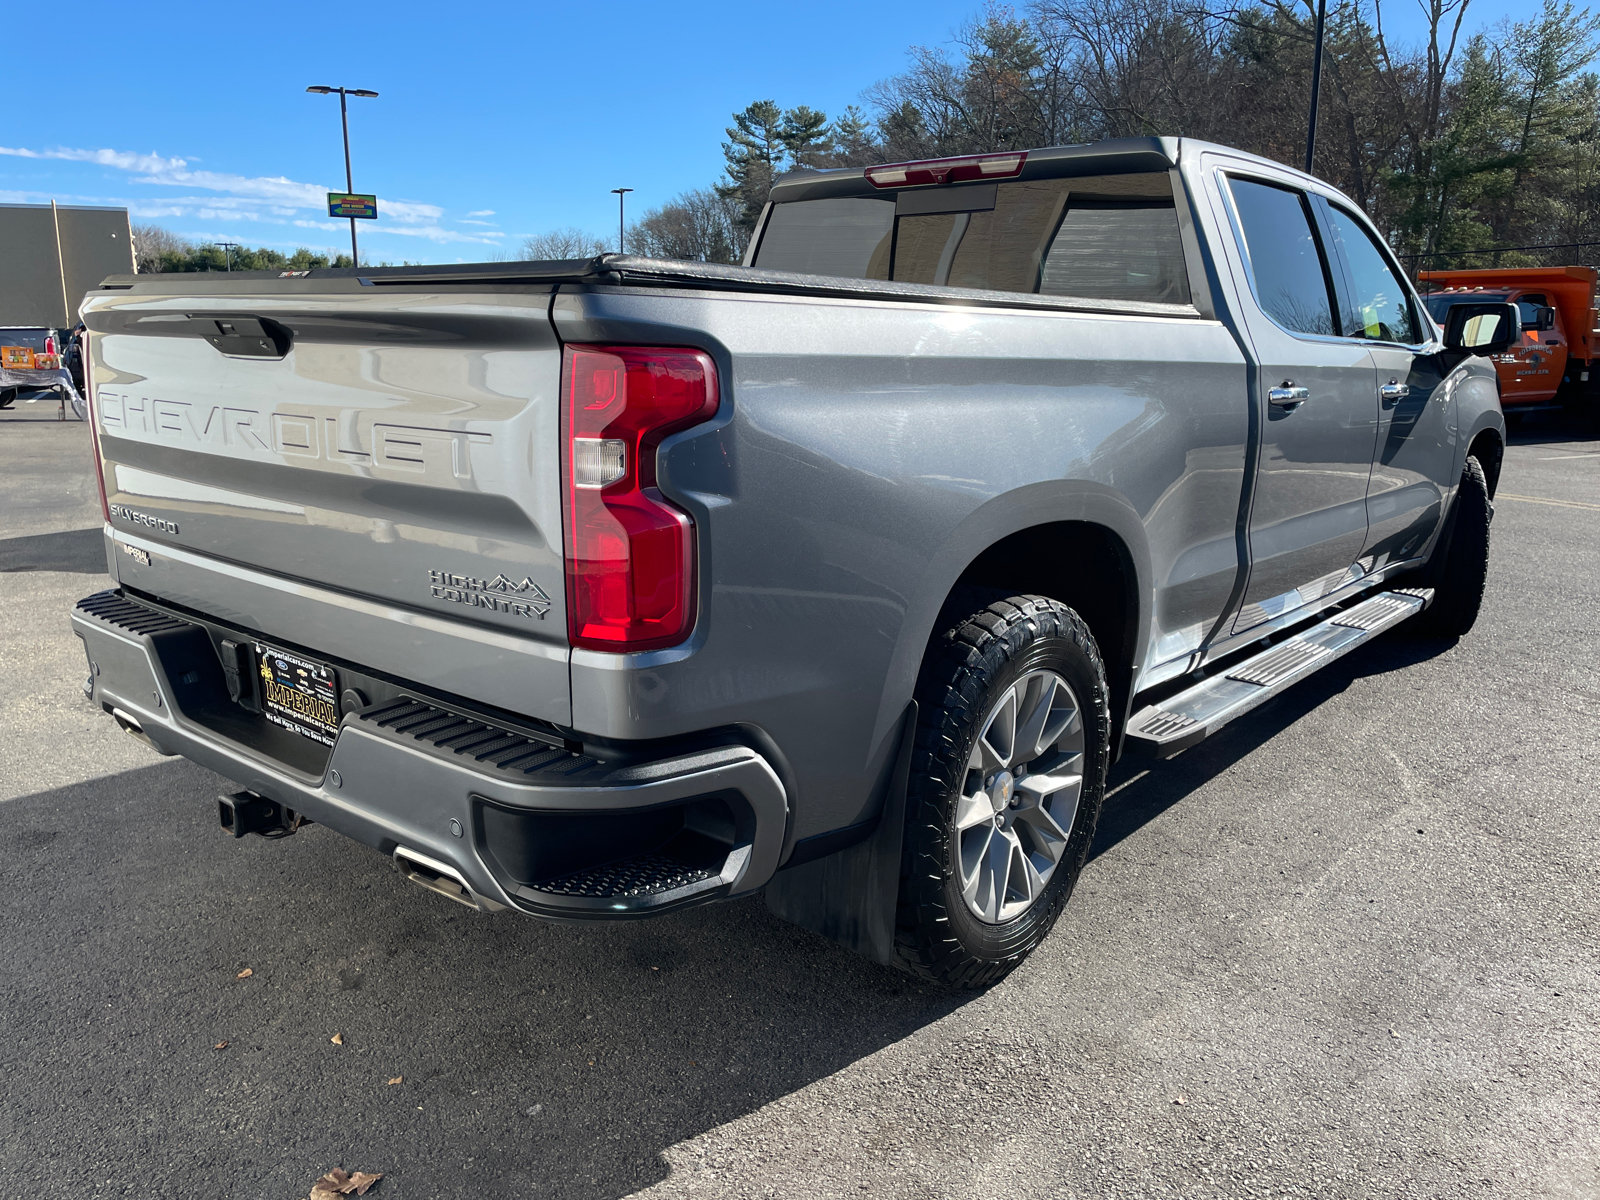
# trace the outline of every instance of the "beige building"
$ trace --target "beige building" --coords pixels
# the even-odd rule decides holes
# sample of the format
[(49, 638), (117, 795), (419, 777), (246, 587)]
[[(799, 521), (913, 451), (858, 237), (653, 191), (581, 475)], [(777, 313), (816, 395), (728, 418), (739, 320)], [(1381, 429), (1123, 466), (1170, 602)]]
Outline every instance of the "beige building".
[(78, 323), (78, 308), (86, 292), (110, 275), (133, 274), (135, 267), (128, 211), (122, 208), (58, 205), (37, 205), (0, 204), (0, 326), (50, 326), (68, 328)]

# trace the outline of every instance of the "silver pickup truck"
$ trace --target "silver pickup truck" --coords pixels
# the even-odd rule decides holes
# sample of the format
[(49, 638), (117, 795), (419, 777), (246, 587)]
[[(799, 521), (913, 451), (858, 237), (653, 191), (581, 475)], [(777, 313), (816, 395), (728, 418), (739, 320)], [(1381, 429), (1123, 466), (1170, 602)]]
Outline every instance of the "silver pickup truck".
[(314, 821), (379, 850), (410, 880), (471, 906), (562, 919), (630, 918), (762, 891), (772, 910), (865, 954), (960, 988), (996, 981), (1045, 937), (1073, 888), (1094, 834), (1108, 765), (1122, 752), (1169, 757), (1399, 621), (1459, 637), (1479, 610), (1504, 430), (1493, 363), (1517, 324), (1507, 305), (1457, 305), (1440, 331), (1357, 206), (1315, 178), (1216, 145), (1157, 138), (792, 175), (778, 182), (743, 267), (639, 259), (111, 278), (86, 298), (93, 423), (114, 589), (83, 599), (71, 619), (88, 652), (90, 699), (135, 736), (238, 781), (218, 802), (224, 830), (280, 838)]

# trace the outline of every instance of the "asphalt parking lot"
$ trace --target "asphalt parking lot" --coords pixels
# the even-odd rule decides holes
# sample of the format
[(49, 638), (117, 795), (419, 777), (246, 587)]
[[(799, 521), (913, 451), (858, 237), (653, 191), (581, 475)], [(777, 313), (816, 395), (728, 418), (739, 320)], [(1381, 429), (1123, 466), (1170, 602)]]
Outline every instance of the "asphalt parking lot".
[(1456, 645), (1388, 634), (1169, 764), (1120, 763), (1091, 863), (1061, 924), (1026, 966), (985, 995), (955, 998), (863, 961), (744, 902), (613, 927), (549, 926), (507, 914), (484, 918), (405, 884), (379, 855), (315, 826), (278, 843), (220, 834), (213, 799), (225, 780), (122, 736), (81, 697), (82, 655), (66, 616), (76, 598), (107, 586), (86, 427), (37, 408), (0, 414), (0, 711), (8, 738), (0, 784), (0, 1197), (155, 1196), (293, 1200), (330, 1166), (385, 1172), (374, 1198), (659, 1197), (1592, 1197), (1600, 1195), (1600, 788), (1600, 442), (1589, 425), (1537, 418), (1515, 433), (1500, 483), (1488, 600), (1476, 631)]

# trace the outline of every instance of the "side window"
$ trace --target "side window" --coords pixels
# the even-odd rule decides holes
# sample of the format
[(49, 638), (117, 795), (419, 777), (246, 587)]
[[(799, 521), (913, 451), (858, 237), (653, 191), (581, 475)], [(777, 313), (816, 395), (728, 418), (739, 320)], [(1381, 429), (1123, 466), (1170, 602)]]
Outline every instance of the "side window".
[(1288, 329), (1309, 334), (1336, 335), (1328, 277), (1303, 197), (1296, 191), (1234, 177), (1228, 181), (1243, 232), (1256, 298), (1266, 313)]
[(1525, 330), (1536, 329), (1539, 315), (1539, 310), (1548, 305), (1547, 297), (1541, 294), (1524, 294), (1518, 298), (1516, 302), (1519, 308), (1522, 325)]
[(1420, 341), (1417, 322), (1406, 290), (1394, 273), (1379, 246), (1355, 218), (1339, 208), (1330, 206), (1331, 225), (1351, 274), (1353, 291), (1341, 320), (1346, 335), (1409, 344)]

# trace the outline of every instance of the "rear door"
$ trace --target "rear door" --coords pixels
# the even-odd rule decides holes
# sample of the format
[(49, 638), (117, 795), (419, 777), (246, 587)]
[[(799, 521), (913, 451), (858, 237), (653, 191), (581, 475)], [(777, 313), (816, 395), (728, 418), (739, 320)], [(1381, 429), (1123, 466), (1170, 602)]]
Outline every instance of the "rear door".
[(1441, 389), (1443, 367), (1419, 303), (1388, 253), (1363, 219), (1343, 206), (1317, 199), (1315, 207), (1336, 262), (1341, 328), (1352, 343), (1366, 347), (1374, 364), (1373, 391), (1378, 403), (1378, 428), (1367, 500), (1368, 534), (1361, 556), (1360, 567), (1368, 571), (1419, 555), (1439, 521), (1457, 469), (1455, 420), (1448, 389)]
[(1250, 573), (1234, 632), (1240, 632), (1313, 601), (1349, 581), (1367, 537), (1366, 496), (1376, 434), (1377, 402), (1373, 387), (1373, 363), (1365, 346), (1339, 335), (1331, 264), (1307, 196), (1299, 190), (1249, 173), (1220, 172), (1219, 186), (1234, 232), (1241, 319), (1259, 365), (1255, 399), (1260, 451), (1248, 524)]

